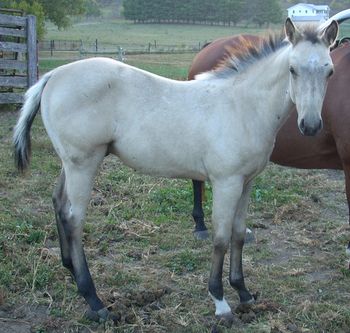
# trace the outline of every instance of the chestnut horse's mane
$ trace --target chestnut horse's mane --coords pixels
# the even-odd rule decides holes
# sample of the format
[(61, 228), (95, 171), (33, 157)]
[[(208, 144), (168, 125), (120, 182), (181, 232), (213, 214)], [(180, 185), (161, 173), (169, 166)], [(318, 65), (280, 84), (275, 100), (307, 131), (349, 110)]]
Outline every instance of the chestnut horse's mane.
[(213, 72), (215, 77), (222, 77), (222, 78), (230, 76), (235, 73), (240, 73), (252, 64), (286, 46), (289, 42), (285, 40), (285, 34), (276, 34), (272, 33), (265, 37), (264, 37), (258, 42), (252, 40), (246, 36), (239, 36), (239, 41), (233, 45), (226, 48), (226, 56), (224, 60), (220, 62)]

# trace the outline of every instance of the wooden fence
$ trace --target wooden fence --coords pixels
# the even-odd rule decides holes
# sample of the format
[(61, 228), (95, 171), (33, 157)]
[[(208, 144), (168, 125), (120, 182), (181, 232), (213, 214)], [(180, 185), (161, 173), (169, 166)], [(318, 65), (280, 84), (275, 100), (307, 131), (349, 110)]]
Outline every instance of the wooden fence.
[(25, 16), (10, 15), (9, 13), (3, 14), (0, 13), (0, 104), (19, 103), (23, 103), (24, 90), (31, 86), (37, 81), (38, 74), (38, 60), (37, 49), (36, 26), (36, 17), (31, 15)]

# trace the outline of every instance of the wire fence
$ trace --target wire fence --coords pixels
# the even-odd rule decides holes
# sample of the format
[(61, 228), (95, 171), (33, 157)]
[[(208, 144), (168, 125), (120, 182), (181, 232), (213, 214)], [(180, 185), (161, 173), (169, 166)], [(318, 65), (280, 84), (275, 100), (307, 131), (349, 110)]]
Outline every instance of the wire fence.
[(109, 54), (114, 53), (121, 57), (130, 54), (140, 54), (163, 53), (189, 53), (198, 52), (208, 41), (200, 42), (193, 45), (185, 45), (159, 44), (155, 39), (154, 41), (142, 44), (134, 44), (130, 43), (126, 44), (114, 44), (101, 42), (97, 39), (93, 41), (71, 40), (43, 40), (39, 42), (39, 51), (49, 51), (52, 57), (56, 52), (69, 51), (78, 52), (82, 55), (89, 54)]

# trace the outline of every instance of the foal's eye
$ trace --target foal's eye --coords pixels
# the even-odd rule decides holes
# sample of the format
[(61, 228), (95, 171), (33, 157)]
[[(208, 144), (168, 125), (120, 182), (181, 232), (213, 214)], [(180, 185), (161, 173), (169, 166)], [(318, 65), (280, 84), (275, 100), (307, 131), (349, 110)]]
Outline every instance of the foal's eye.
[(295, 69), (292, 67), (290, 67), (289, 70), (292, 75), (295, 76), (297, 75)]

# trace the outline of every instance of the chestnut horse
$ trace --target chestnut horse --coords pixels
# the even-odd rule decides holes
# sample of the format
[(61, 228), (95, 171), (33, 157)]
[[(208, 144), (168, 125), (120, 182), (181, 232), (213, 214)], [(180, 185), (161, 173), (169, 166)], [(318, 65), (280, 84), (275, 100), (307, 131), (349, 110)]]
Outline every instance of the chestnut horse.
[[(323, 106), (322, 115), (324, 126), (323, 130), (315, 137), (308, 137), (301, 134), (296, 124), (296, 109), (291, 115), (278, 133), (273, 151), (270, 160), (275, 163), (280, 165), (305, 169), (331, 169), (344, 170), (348, 205), (350, 210), (350, 114), (350, 99), (346, 89), (350, 84), (350, 43), (344, 42), (332, 51), (331, 56), (334, 64), (335, 74), (330, 78)], [(225, 58), (228, 52), (239, 52), (243, 40), (248, 40), (253, 44), (260, 44), (262, 37), (251, 35), (236, 35), (218, 39), (204, 47), (195, 57), (189, 71), (188, 79), (192, 80), (197, 74), (211, 70), (220, 64)], [(194, 232), (196, 238), (203, 239), (209, 237), (204, 221), (204, 216), (202, 208), (202, 202), (203, 182), (193, 180), (194, 196), (194, 206), (192, 214), (196, 224)]]

